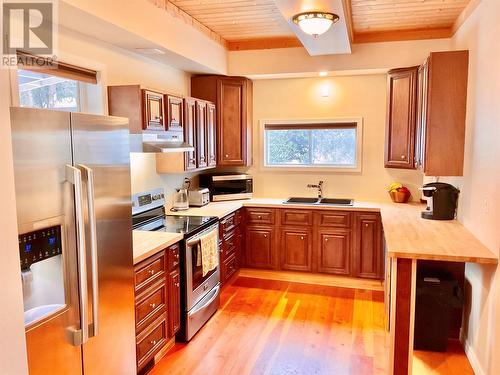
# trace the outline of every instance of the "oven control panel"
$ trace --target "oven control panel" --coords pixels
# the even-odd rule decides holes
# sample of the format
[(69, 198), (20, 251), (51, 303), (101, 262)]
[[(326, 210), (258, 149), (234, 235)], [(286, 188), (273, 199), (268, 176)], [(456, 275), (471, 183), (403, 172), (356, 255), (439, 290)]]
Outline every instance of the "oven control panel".
[(132, 214), (136, 214), (144, 212), (159, 207), (164, 206), (165, 202), (165, 197), (163, 188), (160, 188), (141, 193), (132, 195)]
[(42, 229), (19, 235), (19, 241), (20, 263), (22, 269), (27, 269), (33, 264), (58, 255), (62, 253), (61, 225), (51, 227)]

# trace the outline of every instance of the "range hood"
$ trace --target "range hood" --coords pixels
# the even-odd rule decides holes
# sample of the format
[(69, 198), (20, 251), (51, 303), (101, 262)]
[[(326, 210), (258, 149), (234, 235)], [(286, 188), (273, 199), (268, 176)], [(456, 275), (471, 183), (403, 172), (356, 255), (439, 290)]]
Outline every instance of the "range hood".
[(131, 152), (157, 153), (176, 153), (189, 151), (193, 151), (194, 147), (183, 141), (183, 136), (182, 132), (172, 131), (166, 131), (162, 132), (144, 132), (141, 134), (135, 134), (131, 135)]

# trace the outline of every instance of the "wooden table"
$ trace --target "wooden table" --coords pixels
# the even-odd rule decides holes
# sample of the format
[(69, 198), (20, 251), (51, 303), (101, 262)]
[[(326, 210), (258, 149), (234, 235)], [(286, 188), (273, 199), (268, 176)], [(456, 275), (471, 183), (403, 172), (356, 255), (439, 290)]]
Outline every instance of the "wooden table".
[(449, 221), (425, 220), (420, 217), (420, 212), (424, 209), (423, 205), (417, 204), (381, 205), (381, 213), (387, 252), (386, 287), (386, 295), (390, 312), (389, 319), (391, 342), (391, 374), (398, 375), (411, 374), (412, 369), (416, 283), (417, 264), (418, 260), (427, 260), (492, 264), (498, 264), (498, 256), (493, 253), (478, 240), (461, 224), (457, 220)]

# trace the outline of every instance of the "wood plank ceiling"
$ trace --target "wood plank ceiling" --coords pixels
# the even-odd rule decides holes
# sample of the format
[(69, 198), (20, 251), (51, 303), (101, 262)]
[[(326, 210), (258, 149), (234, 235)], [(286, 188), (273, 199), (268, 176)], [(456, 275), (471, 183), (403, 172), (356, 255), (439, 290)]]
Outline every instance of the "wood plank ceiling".
[(353, 37), (353, 42), (365, 42), (410, 39), (422, 39), (448, 37), (452, 35), (454, 23), (467, 6), (471, 0), (351, 0), (351, 6)]
[[(400, 40), (446, 38), (453, 35), (458, 21), (463, 18), (470, 3), (476, 3), (480, 0), (342, 0), (351, 42), (358, 43)], [(168, 3), (181, 11), (222, 39), (229, 50), (295, 47), (301, 45), (273, 0), (161, 0), (161, 2)], [(148, 0), (158, 4), (158, 0)]]

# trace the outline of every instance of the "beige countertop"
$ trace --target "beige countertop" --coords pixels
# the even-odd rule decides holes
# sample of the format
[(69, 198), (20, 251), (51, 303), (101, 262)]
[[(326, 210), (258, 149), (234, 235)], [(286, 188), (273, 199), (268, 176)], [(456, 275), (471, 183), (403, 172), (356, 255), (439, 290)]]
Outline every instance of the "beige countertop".
[(243, 207), (295, 208), (333, 210), (368, 211), (381, 212), (388, 257), (466, 262), (485, 263), (497, 264), (499, 258), (487, 248), (467, 229), (457, 220), (449, 221), (429, 220), (421, 218), (420, 213), (424, 210), (425, 206), (419, 203), (399, 204), (388, 202), (374, 202), (354, 201), (354, 206), (322, 206), (307, 204), (285, 204), (283, 199), (253, 198), (254, 199), (222, 202), (212, 202), (205, 206), (171, 214), (177, 215), (214, 216), (221, 218)]
[(135, 265), (171, 245), (183, 239), (183, 235), (178, 233), (171, 233), (161, 232), (145, 231), (133, 230), (133, 261)]
[(388, 256), (395, 258), (404, 258), (478, 263), (489, 263), (494, 264), (498, 263), (498, 257), (485, 246), (466, 228), (457, 220), (446, 221), (422, 219), (420, 215), (425, 206), (418, 204), (394, 204), (388, 203), (380, 205), (381, 214)]

